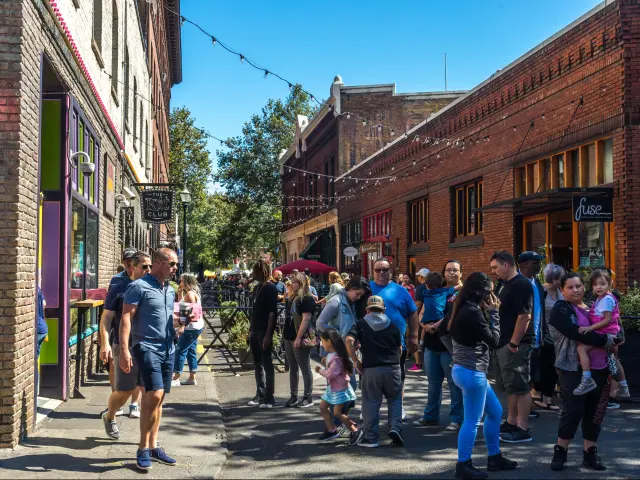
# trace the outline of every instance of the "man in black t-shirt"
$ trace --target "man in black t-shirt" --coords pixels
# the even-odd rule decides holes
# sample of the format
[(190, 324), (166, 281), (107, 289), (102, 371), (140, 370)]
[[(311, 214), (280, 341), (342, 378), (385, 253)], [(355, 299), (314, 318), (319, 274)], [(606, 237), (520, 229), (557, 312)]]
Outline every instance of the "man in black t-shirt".
[(256, 386), (256, 395), (248, 404), (252, 406), (258, 405), (262, 408), (271, 408), (275, 405), (274, 390), (274, 367), (272, 361), (272, 338), (276, 324), (277, 310), (277, 300), (278, 292), (275, 284), (269, 280), (271, 276), (271, 266), (263, 259), (259, 259), (253, 267), (253, 279), (258, 282), (253, 291), (253, 305), (249, 336), (249, 344), (254, 362)]
[(500, 251), (493, 254), (490, 265), (493, 274), (503, 282), (497, 292), (501, 303), (499, 309), (501, 332), (499, 347), (495, 352), (496, 386), (506, 391), (508, 402), (508, 414), (506, 422), (502, 424), (500, 432), (502, 440), (509, 443), (530, 442), (532, 438), (528, 425), (528, 417), (531, 410), (532, 402), (529, 383), (530, 361), (534, 336), (533, 323), (531, 319), (533, 300), (533, 289), (530, 281), (516, 271), (514, 258), (509, 252)]
[[(362, 399), (363, 429), (352, 433), (350, 437), (350, 444), (366, 447), (378, 447), (379, 413), (383, 397), (387, 400), (391, 428), (389, 435), (395, 445), (403, 445), (402, 433), (402, 383), (400, 367), (400, 355), (402, 344), (400, 331), (385, 314), (385, 305), (382, 297), (374, 295), (368, 298), (366, 317), (358, 320), (347, 336), (346, 342), (348, 351), (358, 371), (362, 372)], [(357, 341), (360, 345), (362, 361), (357, 358), (355, 345)]]

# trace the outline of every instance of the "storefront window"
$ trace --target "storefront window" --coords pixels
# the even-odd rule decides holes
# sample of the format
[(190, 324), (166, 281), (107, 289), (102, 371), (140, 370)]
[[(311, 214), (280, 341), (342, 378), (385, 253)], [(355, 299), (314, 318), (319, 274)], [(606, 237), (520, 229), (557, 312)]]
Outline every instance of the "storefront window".
[(605, 230), (603, 222), (580, 222), (578, 225), (579, 249), (579, 267), (605, 267)]
[(71, 289), (82, 289), (84, 285), (84, 275), (85, 267), (84, 260), (85, 238), (85, 225), (84, 221), (85, 211), (85, 207), (78, 201), (74, 199), (72, 202), (71, 240)]
[(71, 279), (72, 299), (82, 299), (82, 289), (94, 289), (98, 287), (98, 214), (88, 210), (86, 206), (76, 199), (72, 199), (71, 241)]

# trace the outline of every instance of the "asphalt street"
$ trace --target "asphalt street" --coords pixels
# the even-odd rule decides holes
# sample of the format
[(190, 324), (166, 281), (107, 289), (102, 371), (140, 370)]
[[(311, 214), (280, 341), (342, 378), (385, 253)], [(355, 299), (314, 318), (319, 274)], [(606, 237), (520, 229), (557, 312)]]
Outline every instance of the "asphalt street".
[[(449, 402), (445, 393), (441, 427), (415, 427), (410, 423), (419, 417), (426, 401), (427, 385), (425, 374), (408, 374), (405, 392), (405, 408), (409, 416), (404, 428), (405, 447), (394, 447), (386, 437), (386, 407), (383, 403), (381, 430), (383, 445), (375, 449), (348, 446), (343, 439), (320, 444), (316, 439), (324, 427), (316, 405), (308, 409), (287, 409), (282, 406), (289, 396), (288, 373), (276, 373), (276, 398), (279, 406), (268, 411), (245, 405), (255, 393), (253, 371), (230, 369), (219, 352), (216, 356), (214, 371), (225, 424), (229, 453), (220, 478), (391, 478), (453, 478), (456, 458), (457, 434), (444, 431)], [(503, 446), (502, 453), (521, 464), (516, 471), (491, 473), (490, 478), (503, 479), (627, 478), (640, 476), (640, 460), (637, 453), (640, 449), (640, 407), (628, 404), (621, 409), (608, 412), (599, 445), (601, 455), (609, 467), (606, 474), (590, 471), (581, 467), (582, 453), (578, 443), (570, 447), (567, 468), (561, 472), (552, 472), (549, 467), (560, 414), (546, 411), (542, 412), (540, 418), (531, 422), (534, 440), (530, 443)], [(476, 465), (485, 466), (487, 452), (480, 430), (473, 455)], [(326, 385), (323, 378), (315, 373), (314, 396), (318, 400)], [(360, 411), (356, 408), (352, 418), (358, 420)]]

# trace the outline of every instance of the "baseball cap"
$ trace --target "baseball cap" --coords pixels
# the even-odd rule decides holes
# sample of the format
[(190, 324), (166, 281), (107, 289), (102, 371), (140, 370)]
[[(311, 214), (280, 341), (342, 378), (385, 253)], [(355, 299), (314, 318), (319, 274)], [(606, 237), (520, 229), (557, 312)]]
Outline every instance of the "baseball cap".
[(367, 309), (374, 310), (384, 311), (385, 309), (384, 301), (382, 297), (375, 295), (368, 297), (367, 305)]
[(419, 276), (425, 277), (429, 274), (430, 270), (426, 268), (423, 268), (419, 270), (416, 275)]
[(532, 251), (525, 251), (520, 254), (518, 258), (518, 262), (521, 263), (532, 260), (543, 260), (547, 257), (544, 255), (542, 255)]
[(348, 282), (349, 280), (349, 274), (347, 273), (342, 273), (341, 275), (341, 279)]
[(136, 248), (132, 247), (128, 247), (123, 251), (122, 255), (122, 259), (123, 261), (134, 257), (138, 250)]

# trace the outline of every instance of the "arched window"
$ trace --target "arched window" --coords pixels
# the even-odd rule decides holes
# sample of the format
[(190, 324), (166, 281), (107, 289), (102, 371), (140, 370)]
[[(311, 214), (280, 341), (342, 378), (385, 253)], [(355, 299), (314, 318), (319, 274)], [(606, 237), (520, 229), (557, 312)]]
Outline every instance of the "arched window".
[(94, 0), (92, 33), (93, 39), (97, 47), (100, 52), (102, 51), (102, 31), (103, 9), (102, 0)]
[(118, 92), (119, 74), (119, 22), (117, 6), (117, 0), (112, 0), (112, 8), (113, 12), (112, 19), (112, 45), (111, 78), (111, 84), (112, 88), (116, 93)]

